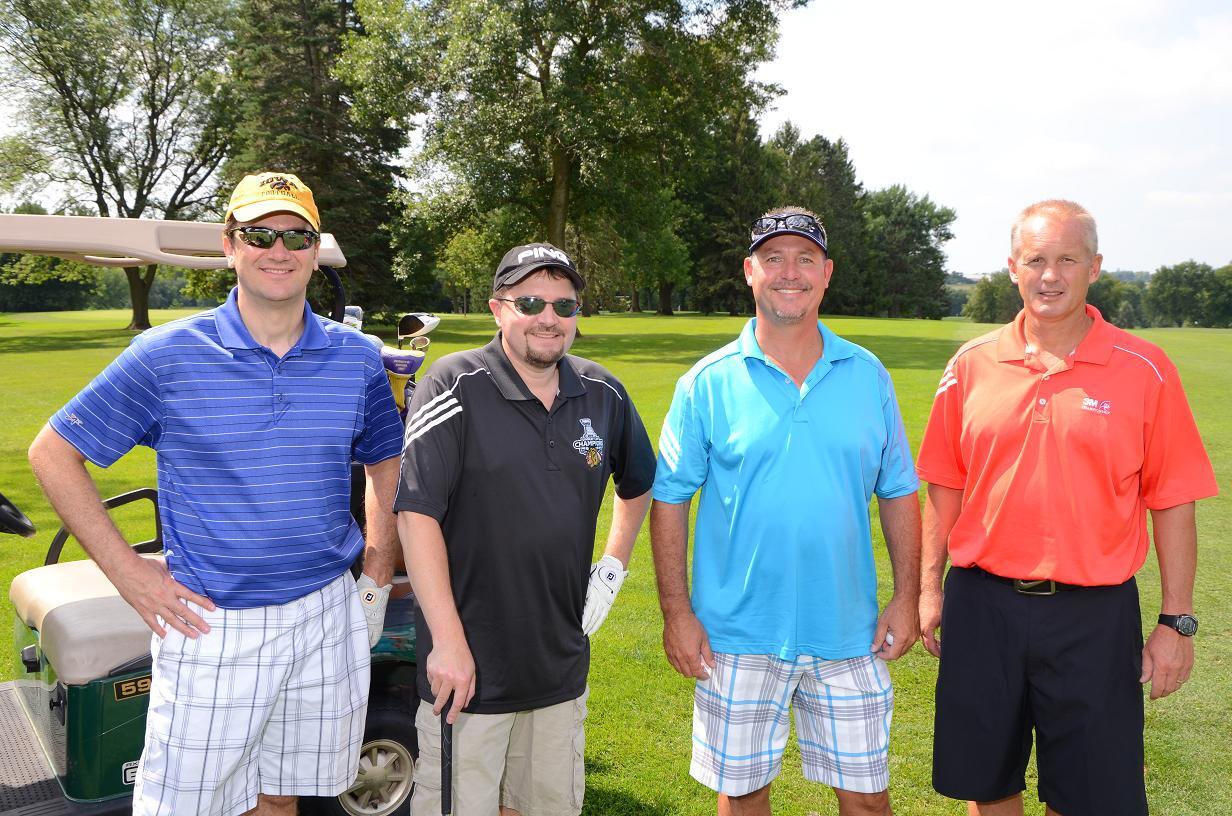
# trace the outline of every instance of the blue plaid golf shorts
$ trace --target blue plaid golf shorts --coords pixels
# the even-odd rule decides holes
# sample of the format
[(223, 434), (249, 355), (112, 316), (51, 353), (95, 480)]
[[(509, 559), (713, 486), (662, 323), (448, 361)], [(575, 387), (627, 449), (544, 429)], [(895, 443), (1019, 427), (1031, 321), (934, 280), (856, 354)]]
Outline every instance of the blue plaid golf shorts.
[(792, 661), (766, 655), (716, 653), (709, 679), (696, 683), (691, 776), (720, 793), (737, 796), (759, 790), (778, 776), (789, 733), (789, 709), (794, 708), (798, 740), (805, 778), (844, 790), (867, 793), (881, 792), (888, 787), (888, 747), (894, 695), (885, 662), (872, 655), (834, 661), (803, 655)]

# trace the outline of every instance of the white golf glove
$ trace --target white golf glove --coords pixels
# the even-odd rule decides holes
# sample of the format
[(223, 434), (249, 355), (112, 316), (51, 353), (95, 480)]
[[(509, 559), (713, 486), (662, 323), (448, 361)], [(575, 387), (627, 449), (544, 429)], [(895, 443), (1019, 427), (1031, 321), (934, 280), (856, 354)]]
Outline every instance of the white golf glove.
[(367, 624), (370, 648), (374, 647), (380, 639), (383, 628), (388, 600), (392, 589), (392, 585), (378, 586), (372, 578), (362, 573), (356, 583)]
[(590, 636), (599, 629), (612, 607), (615, 597), (628, 574), (621, 562), (613, 556), (606, 555), (591, 567), (585, 604), (582, 621), (582, 630), (585, 635)]

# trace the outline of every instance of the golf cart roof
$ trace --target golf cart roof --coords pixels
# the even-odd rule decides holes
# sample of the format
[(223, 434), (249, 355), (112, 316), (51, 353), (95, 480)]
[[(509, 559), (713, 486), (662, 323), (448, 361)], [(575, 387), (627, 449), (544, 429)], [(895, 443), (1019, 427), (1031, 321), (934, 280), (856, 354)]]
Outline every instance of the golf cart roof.
[[(49, 255), (96, 265), (120, 267), (158, 263), (196, 269), (221, 269), (227, 266), (221, 243), (222, 223), (216, 223), (78, 216), (0, 214), (0, 251)], [(345, 267), (346, 260), (332, 234), (321, 233), (319, 264), (335, 267)]]

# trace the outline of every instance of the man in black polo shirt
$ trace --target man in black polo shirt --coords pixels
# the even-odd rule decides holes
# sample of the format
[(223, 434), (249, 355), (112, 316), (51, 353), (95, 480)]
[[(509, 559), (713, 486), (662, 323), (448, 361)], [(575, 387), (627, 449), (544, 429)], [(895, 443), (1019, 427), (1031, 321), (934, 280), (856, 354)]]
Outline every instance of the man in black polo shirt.
[[(580, 814), (584, 789), (582, 755), (590, 635), (600, 626), (625, 576), (625, 567), (649, 504), (656, 462), (645, 428), (622, 384), (596, 363), (566, 354), (576, 334), (577, 296), (585, 283), (566, 254), (547, 243), (510, 249), (498, 266), (489, 305), (500, 331), (487, 346), (440, 358), (418, 387), (409, 410), (396, 511), (410, 575), (419, 601), (419, 693), (422, 701), (416, 717), (420, 751), (411, 813), (421, 816), (440, 813), (440, 737), (437, 718), (453, 695), (446, 717), (454, 724), (454, 808), (461, 813)], [(591, 568), (597, 516), (610, 474), (616, 484), (612, 523), (603, 558)]]

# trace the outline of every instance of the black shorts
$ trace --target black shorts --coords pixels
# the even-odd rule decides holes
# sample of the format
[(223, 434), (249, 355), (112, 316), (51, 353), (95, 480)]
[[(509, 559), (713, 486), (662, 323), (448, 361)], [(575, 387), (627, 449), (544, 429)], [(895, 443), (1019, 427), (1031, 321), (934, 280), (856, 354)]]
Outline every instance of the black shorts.
[(1024, 790), (1033, 729), (1038, 742), (1039, 799), (1064, 816), (1139, 816), (1147, 813), (1143, 755), (1143, 692), (1139, 682), (1143, 641), (1137, 587), (1133, 579), (1121, 585), (1064, 590), (1050, 596), (1028, 596), (978, 569), (952, 568), (946, 578), (935, 714), (933, 784), (938, 793), (957, 799), (993, 802)]

